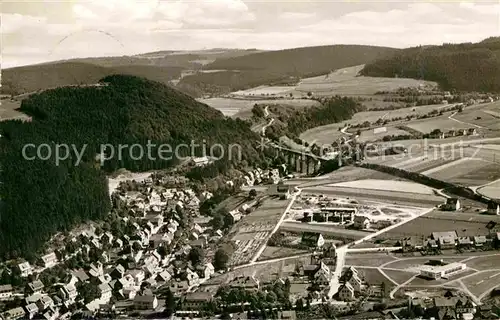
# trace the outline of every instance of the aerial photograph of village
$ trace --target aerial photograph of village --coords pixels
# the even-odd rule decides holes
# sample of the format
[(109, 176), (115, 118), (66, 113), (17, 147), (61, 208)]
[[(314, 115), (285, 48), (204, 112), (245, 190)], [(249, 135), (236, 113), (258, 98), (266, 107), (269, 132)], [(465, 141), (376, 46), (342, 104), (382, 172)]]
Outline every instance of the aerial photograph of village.
[(500, 21), (499, 2), (390, 2), (194, 0), (31, 1), (15, 0), (2, 4), (2, 58), (0, 120), (0, 319), (288, 319), (401, 319), (468, 320), (500, 318)]

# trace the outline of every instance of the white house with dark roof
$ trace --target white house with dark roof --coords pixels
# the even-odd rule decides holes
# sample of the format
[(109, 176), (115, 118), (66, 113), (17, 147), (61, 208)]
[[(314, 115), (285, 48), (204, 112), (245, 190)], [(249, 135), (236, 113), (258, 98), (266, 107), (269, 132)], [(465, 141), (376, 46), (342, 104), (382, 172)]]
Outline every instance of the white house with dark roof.
[(12, 285), (8, 284), (4, 285), (0, 285), (0, 300), (5, 300), (9, 299), (12, 295), (13, 294), (13, 290)]
[(112, 295), (112, 288), (106, 283), (99, 285), (100, 298), (101, 302), (106, 303), (111, 299)]
[(30, 303), (25, 306), (26, 314), (26, 315), (28, 319), (32, 319), (38, 314), (39, 310), (38, 306), (34, 303)]
[(50, 253), (41, 257), (41, 259), (43, 263), (45, 268), (51, 268), (57, 265), (58, 260), (55, 253), (53, 252), (51, 253)]
[(338, 292), (338, 293), (340, 300), (345, 301), (351, 301), (355, 299), (355, 293), (354, 289), (350, 283), (348, 282), (347, 282), (343, 285), (342, 285)]
[(33, 274), (33, 269), (29, 262), (24, 262), (19, 264), (18, 263), (18, 268), (20, 271), (21, 278), (22, 277), (27, 277), (32, 274)]

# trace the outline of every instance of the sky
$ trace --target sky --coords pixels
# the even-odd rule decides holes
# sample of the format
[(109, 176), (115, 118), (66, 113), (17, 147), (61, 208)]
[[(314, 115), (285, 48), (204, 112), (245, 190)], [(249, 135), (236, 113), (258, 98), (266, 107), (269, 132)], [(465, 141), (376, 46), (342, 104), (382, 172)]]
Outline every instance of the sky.
[(500, 1), (486, 1), (387, 1), (353, 0), (290, 0), (284, 1), (268, 0), (115, 0), (15, 1), (3, 0), (1, 6), (1, 26), (2, 68), (80, 57), (111, 56), (121, 56), (163, 50), (193, 50), (213, 48), (254, 48), (271, 50), (318, 45), (345, 44), (363, 44), (396, 47), (400, 48), (419, 45), (464, 42), (476, 42), (491, 36), (500, 36)]

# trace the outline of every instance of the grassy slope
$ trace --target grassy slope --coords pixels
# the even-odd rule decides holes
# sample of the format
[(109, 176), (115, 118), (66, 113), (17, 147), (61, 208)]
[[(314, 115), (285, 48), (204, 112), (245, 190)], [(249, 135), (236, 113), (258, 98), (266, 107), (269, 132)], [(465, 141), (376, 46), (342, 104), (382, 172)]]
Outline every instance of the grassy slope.
[(366, 65), (362, 71), (362, 75), (381, 77), (402, 77), (423, 79), (437, 82), (445, 89), (456, 89), (462, 91), (500, 92), (500, 38), (491, 38), (479, 43), (469, 43), (449, 45), (409, 48), (401, 51), (392, 57), (380, 59)]
[[(203, 68), (211, 70), (229, 70), (225, 72), (198, 74), (183, 78), (180, 83), (180, 87), (195, 87), (207, 93), (220, 93), (243, 89), (265, 84), (281, 84), (297, 82), (299, 78), (324, 74), (336, 69), (368, 63), (378, 58), (385, 57), (394, 53), (396, 49), (384, 47), (349, 45), (336, 45), (332, 46), (309, 47), (256, 53), (243, 56), (224, 59), (218, 59)], [(237, 69), (241, 72), (233, 72)]]

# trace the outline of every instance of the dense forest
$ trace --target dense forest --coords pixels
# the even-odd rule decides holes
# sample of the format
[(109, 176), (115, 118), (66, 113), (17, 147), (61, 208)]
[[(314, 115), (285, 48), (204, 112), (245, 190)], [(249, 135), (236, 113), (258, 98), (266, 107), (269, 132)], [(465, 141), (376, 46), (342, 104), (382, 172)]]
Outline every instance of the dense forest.
[[(194, 155), (211, 154), (207, 149), (216, 143), (225, 147), (238, 143), (242, 152), (241, 158), (249, 165), (262, 161), (263, 155), (253, 147), (259, 137), (250, 130), (248, 123), (223, 117), (222, 113), (196, 101), (190, 97), (162, 84), (133, 76), (113, 75), (104, 78), (100, 81), (109, 85), (100, 87), (68, 87), (49, 90), (33, 95), (22, 103), (21, 110), (34, 118), (31, 122), (10, 121), (0, 122), (0, 147), (2, 212), (0, 218), (0, 257), (32, 256), (55, 231), (67, 229), (84, 220), (99, 218), (109, 210), (109, 198), (105, 173), (124, 167), (135, 172), (167, 167), (177, 163), (178, 158), (160, 160), (157, 152), (159, 144), (169, 144), (174, 150), (177, 145), (194, 143), (208, 146), (194, 148)], [(22, 155), (23, 147), (28, 144), (39, 146), (46, 143), (54, 153), (58, 145), (65, 144), (76, 150), (84, 150), (81, 163), (75, 165), (78, 158), (77, 152), (70, 152), (70, 157), (56, 165), (54, 154), (47, 160), (26, 160)], [(121, 159), (118, 155), (118, 145), (140, 144), (146, 153), (148, 140), (157, 147), (150, 147), (152, 158), (137, 156), (137, 150), (132, 158), (129, 148), (124, 150)], [(110, 149), (106, 149), (106, 157), (111, 158), (101, 166), (96, 159), (103, 143), (115, 146), (115, 154), (112, 158)], [(225, 152), (223, 162), (229, 165), (240, 161), (236, 153), (230, 160)], [(191, 149), (181, 148), (179, 156), (190, 156)], [(34, 148), (28, 150), (27, 156), (34, 157)], [(163, 152), (163, 158), (175, 155)], [(214, 149), (213, 156), (223, 156), (219, 153)]]
[(278, 121), (275, 121), (271, 126), (266, 129), (266, 135), (271, 138), (276, 140), (281, 136), (285, 135), (291, 138), (297, 138), (303, 132), (312, 128), (328, 124), (340, 122), (351, 118), (357, 112), (363, 111), (364, 107), (358, 102), (351, 98), (336, 96), (335, 97), (322, 99), (320, 107), (312, 107), (301, 110), (275, 108), (271, 108), (271, 112), (277, 116)]
[(443, 89), (448, 90), (488, 92), (500, 92), (500, 38), (490, 38), (478, 43), (446, 44), (441, 46), (415, 47), (402, 50), (391, 57), (379, 59), (366, 65), (360, 73), (367, 76), (384, 77), (400, 77), (421, 79), (438, 82)]
[(330, 46), (307, 47), (257, 53), (243, 56), (223, 59), (218, 59), (203, 68), (210, 70), (225, 70), (220, 72), (206, 73), (200, 73), (183, 78), (177, 86), (184, 89), (188, 88), (193, 91), (197, 88), (206, 93), (225, 93), (236, 90), (246, 89), (255, 86), (272, 84), (292, 84), (302, 78), (326, 74), (336, 69), (369, 63), (378, 58), (387, 57), (398, 51), (398, 49), (383, 47), (352, 45), (334, 45)]

